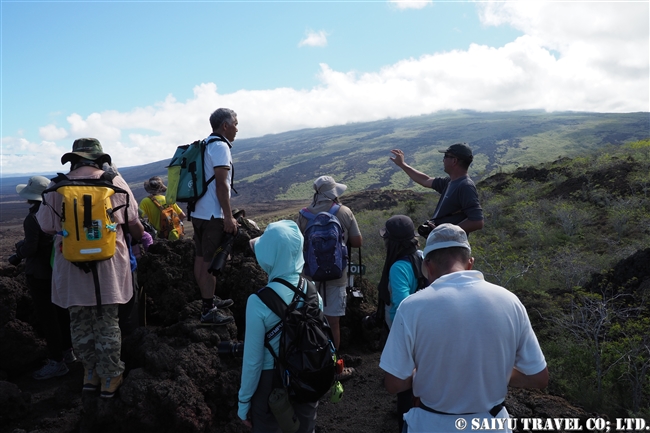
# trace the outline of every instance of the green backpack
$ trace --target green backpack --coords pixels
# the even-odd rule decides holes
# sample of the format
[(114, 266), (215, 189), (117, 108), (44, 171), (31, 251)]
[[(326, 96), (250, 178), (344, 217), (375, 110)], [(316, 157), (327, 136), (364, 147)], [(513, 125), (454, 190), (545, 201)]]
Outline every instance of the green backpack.
[(171, 205), (177, 202), (187, 202), (188, 216), (194, 211), (196, 202), (206, 194), (209, 183), (214, 180), (214, 173), (207, 180), (204, 171), (204, 158), (206, 146), (215, 141), (222, 141), (227, 142), (227, 140), (221, 136), (212, 136), (207, 140), (198, 140), (190, 144), (179, 146), (167, 167), (168, 171), (168, 187), (165, 196), (167, 204)]

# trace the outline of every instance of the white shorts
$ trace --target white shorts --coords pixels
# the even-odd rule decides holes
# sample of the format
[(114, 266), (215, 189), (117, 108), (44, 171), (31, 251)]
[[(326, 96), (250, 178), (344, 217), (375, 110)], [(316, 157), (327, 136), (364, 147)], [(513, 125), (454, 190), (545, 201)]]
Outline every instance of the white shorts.
[[(345, 316), (346, 308), (347, 292), (345, 286), (328, 286), (326, 289), (326, 293), (322, 293), (322, 289), (320, 293), (323, 299), (324, 313), (327, 316), (338, 317)], [(318, 289), (318, 283), (315, 283), (317, 287)]]

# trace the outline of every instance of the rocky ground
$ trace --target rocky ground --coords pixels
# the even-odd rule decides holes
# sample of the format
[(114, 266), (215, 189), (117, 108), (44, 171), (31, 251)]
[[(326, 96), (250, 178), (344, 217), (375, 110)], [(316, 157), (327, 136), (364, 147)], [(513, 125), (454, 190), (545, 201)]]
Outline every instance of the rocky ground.
[[(219, 352), (219, 343), (241, 341), (244, 331), (244, 314), (247, 296), (266, 283), (266, 275), (256, 263), (246, 241), (260, 232), (250, 231), (236, 242), (232, 258), (220, 279), (217, 295), (235, 300), (235, 304), (227, 311), (235, 317), (235, 323), (219, 327), (201, 327), (198, 321), (200, 304), (198, 291), (192, 275), (193, 241), (187, 240), (155, 243), (139, 263), (138, 278), (147, 296), (141, 300), (142, 325), (123, 338), (123, 358), (127, 366), (124, 384), (114, 399), (103, 401), (96, 397), (81, 397), (83, 367), (77, 362), (66, 376), (44, 381), (35, 381), (30, 376), (45, 356), (44, 344), (38, 334), (22, 268), (7, 264), (6, 259), (12, 252), (14, 242), (23, 237), (21, 227), (4, 227), (0, 252), (0, 408), (0, 433), (109, 432), (217, 432), (234, 433), (247, 431), (236, 416), (237, 396), (240, 381), (241, 356)], [(321, 401), (318, 412), (317, 433), (349, 432), (392, 433), (397, 431), (396, 399), (385, 391), (382, 385), (383, 373), (378, 367), (380, 353), (377, 347), (377, 332), (362, 329), (361, 318), (373, 311), (373, 305), (353, 299), (342, 325), (342, 352), (348, 366), (356, 367), (356, 374), (344, 384), (345, 392), (340, 403), (331, 403), (327, 394)], [(584, 421), (590, 415), (560, 398), (540, 391), (510, 390), (505, 404), (513, 417), (542, 417), (580, 418)], [(400, 197), (395, 194), (364, 195), (364, 207), (387, 208)], [(359, 286), (368, 295), (376, 289), (364, 280)]]

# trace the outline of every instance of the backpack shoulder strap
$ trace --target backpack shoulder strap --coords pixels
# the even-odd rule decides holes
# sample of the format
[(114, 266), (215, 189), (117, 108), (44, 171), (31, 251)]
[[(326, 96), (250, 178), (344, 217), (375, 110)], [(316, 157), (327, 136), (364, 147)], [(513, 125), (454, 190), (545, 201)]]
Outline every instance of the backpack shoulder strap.
[(163, 207), (157, 199), (152, 195), (149, 196), (149, 197), (152, 202), (157, 206), (160, 211), (164, 210), (163, 209)]
[(57, 173), (57, 176), (51, 179), (52, 182), (57, 183), (58, 183), (64, 180), (69, 180), (69, 179), (65, 174), (61, 173)]
[(300, 214), (308, 220), (310, 220), (310, 221), (314, 219), (316, 215), (314, 214), (305, 207), (299, 211)]
[(228, 144), (227, 140), (222, 136), (220, 135), (210, 135), (208, 139), (204, 140), (205, 144), (206, 145), (207, 145), (216, 141), (220, 141), (225, 142)]
[(287, 305), (277, 293), (270, 287), (266, 286), (255, 293), (269, 309), (278, 316), (282, 320), (284, 316), (286, 311)]
[(265, 335), (264, 342), (265, 347), (267, 348), (275, 360), (278, 361), (278, 355), (272, 347), (270, 342), (278, 333), (282, 331), (287, 305), (277, 293), (270, 287), (266, 286), (255, 293), (267, 307), (280, 318), (280, 321), (273, 326)]
[(100, 179), (104, 180), (112, 184), (113, 182), (113, 180), (116, 176), (116, 174), (111, 172), (105, 171), (104, 171), (102, 175), (101, 174)]
[[(298, 287), (294, 286), (287, 281), (283, 279), (278, 277), (273, 279), (272, 282), (278, 282), (282, 284), (291, 289), (294, 293), (294, 302), (297, 298), (301, 298), (305, 301), (307, 301), (308, 295), (297, 287), (302, 288), (305, 281), (301, 275), (298, 283)], [(309, 281), (307, 285), (307, 290), (309, 290)]]
[(328, 211), (331, 215), (336, 215), (336, 214), (339, 210), (341, 207), (341, 205), (336, 203), (333, 203), (331, 207)]
[[(216, 136), (211, 136), (207, 139), (205, 139), (200, 141), (201, 151), (203, 155), (205, 151), (205, 150), (209, 144), (210, 144), (216, 141), (221, 141), (225, 142), (229, 144), (223, 137), (219, 135), (214, 135)], [(205, 184), (207, 185), (212, 182), (215, 178), (214, 173), (212, 173), (211, 177), (207, 180), (206, 180)]]
[(423, 259), (417, 254), (412, 254), (399, 258), (398, 261), (402, 260), (410, 263), (412, 268), (413, 273), (417, 281), (417, 287), (416, 292), (428, 286), (429, 284), (427, 278), (424, 277), (421, 270)]

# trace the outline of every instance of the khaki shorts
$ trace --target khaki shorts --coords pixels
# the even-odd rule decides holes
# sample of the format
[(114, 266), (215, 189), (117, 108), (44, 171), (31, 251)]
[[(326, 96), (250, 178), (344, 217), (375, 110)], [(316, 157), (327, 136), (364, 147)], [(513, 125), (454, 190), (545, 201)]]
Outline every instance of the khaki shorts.
[[(326, 316), (337, 317), (345, 316), (347, 296), (346, 286), (327, 286), (324, 294), (322, 289), (319, 290), (324, 302), (323, 312)], [(319, 283), (315, 283), (317, 288), (319, 287)]]
[(209, 220), (205, 220), (193, 217), (191, 221), (193, 225), (194, 233), (193, 237), (195, 244), (197, 257), (202, 257), (205, 262), (210, 262), (212, 259), (216, 250), (219, 246), (224, 236), (224, 220), (221, 218), (212, 218)]

